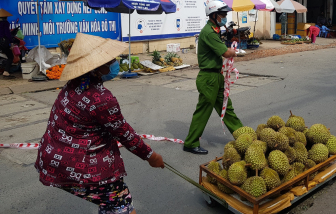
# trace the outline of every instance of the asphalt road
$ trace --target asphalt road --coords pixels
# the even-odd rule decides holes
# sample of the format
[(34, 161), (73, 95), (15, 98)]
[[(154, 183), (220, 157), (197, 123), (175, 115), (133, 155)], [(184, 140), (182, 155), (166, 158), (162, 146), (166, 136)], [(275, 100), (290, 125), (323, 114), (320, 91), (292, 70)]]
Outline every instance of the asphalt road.
[[(336, 135), (336, 113), (335, 109), (336, 99), (335, 93), (336, 87), (335, 49), (325, 49), (321, 50), (305, 52), (265, 58), (235, 64), (242, 76), (232, 88), (231, 97), (236, 113), (245, 126), (256, 128), (258, 124), (265, 123), (270, 116), (278, 115), (285, 120), (290, 116), (289, 111), (304, 118), (308, 127), (316, 123), (322, 123), (330, 128), (331, 134)], [(198, 96), (195, 85), (197, 70), (192, 69), (159, 74), (135, 79), (112, 81), (105, 84), (119, 100), (122, 112), (127, 120), (138, 133), (180, 139), (184, 140), (188, 132), (190, 121), (197, 102)], [(58, 189), (44, 186), (38, 180), (38, 175), (33, 166), (36, 150), (0, 149), (0, 198), (1, 204), (0, 213), (10, 214), (15, 213), (53, 214), (72, 213), (97, 213), (97, 206)], [(211, 208), (206, 205), (200, 190), (166, 169), (155, 169), (123, 148), (120, 148), (128, 175), (125, 180), (129, 187), (134, 200), (134, 205), (138, 214), (174, 213), (178, 214), (231, 213), (220, 206)], [(44, 132), (50, 109), (59, 91), (46, 91), (42, 92), (0, 96), (0, 143), (37, 142)], [(200, 165), (222, 155), (225, 144), (233, 139), (228, 130), (224, 136), (218, 116), (213, 112), (201, 140), (201, 145), (209, 151), (209, 155), (201, 156), (183, 152), (181, 145), (170, 142), (145, 141), (156, 151), (161, 154), (167, 163), (194, 180), (198, 181)], [(334, 213), (336, 195), (334, 191), (320, 196), (306, 213)]]

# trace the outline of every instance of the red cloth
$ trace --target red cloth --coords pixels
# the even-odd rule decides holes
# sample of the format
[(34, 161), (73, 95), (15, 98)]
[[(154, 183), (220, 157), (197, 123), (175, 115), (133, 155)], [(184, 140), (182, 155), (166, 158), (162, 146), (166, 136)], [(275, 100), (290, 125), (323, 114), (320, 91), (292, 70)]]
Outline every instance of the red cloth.
[(97, 185), (111, 183), (126, 175), (124, 164), (117, 144), (117, 140), (127, 149), (145, 161), (152, 155), (152, 149), (144, 143), (140, 137), (125, 120), (122, 114), (117, 100), (108, 89), (105, 88), (102, 83), (95, 79), (91, 79), (90, 88), (84, 91), (79, 88), (80, 83), (79, 79), (69, 81), (63, 88), (59, 94), (52, 108), (46, 131), (41, 140), (37, 158), (35, 166), (40, 174), (40, 180), (44, 185), (61, 187), (66, 184)]
[(311, 36), (312, 43), (315, 43), (316, 41), (316, 36), (314, 35)]
[(310, 38), (312, 38), (312, 35), (318, 36), (320, 31), (320, 29), (319, 28), (314, 26), (310, 26), (309, 29), (310, 34)]

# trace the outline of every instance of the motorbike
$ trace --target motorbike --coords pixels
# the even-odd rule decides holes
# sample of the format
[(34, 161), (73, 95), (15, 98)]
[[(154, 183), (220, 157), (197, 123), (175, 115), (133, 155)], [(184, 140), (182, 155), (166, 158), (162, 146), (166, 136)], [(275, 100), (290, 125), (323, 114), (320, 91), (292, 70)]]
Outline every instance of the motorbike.
[(237, 41), (239, 40), (239, 35), (241, 40), (249, 38), (250, 34), (251, 27), (250, 26), (246, 27), (241, 27), (236, 29), (233, 27), (237, 26), (235, 22), (232, 21), (228, 23), (228, 27), (226, 27), (226, 29), (225, 33), (223, 33), (222, 39), (223, 43), (224, 41), (231, 42), (234, 40)]
[(28, 48), (26, 47), (25, 46), (26, 43), (24, 42), (23, 38), (24, 37), (20, 38), (17, 36), (20, 29), (19, 25), (18, 27), (15, 28), (11, 30), (12, 40), (14, 44), (18, 45), (18, 47), (21, 53), (20, 58), (21, 63), (24, 59), (26, 51), (28, 51)]
[[(17, 45), (21, 53), (19, 57), (20, 58), (20, 62), (11, 67), (11, 71), (15, 71), (19, 69), (21, 66), (21, 62), (25, 62), (25, 55), (28, 50), (25, 46), (26, 43), (21, 38), (17, 37), (17, 35), (20, 29), (19, 25), (18, 27), (15, 28), (11, 30), (12, 42), (13, 44)], [(0, 52), (0, 68), (4, 69), (6, 65), (6, 63), (8, 59), (6, 55)]]

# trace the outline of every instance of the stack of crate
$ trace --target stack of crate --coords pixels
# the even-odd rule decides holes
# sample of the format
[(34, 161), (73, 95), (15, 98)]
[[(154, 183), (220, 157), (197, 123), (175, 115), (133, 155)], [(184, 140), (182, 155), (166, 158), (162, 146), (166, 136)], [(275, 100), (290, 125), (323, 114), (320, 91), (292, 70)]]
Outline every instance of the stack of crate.
[(295, 13), (290, 13), (292, 14), (288, 14), (287, 25), (287, 34), (295, 34)]
[(281, 30), (281, 23), (276, 23), (276, 27), (275, 34), (280, 35), (282, 35)]

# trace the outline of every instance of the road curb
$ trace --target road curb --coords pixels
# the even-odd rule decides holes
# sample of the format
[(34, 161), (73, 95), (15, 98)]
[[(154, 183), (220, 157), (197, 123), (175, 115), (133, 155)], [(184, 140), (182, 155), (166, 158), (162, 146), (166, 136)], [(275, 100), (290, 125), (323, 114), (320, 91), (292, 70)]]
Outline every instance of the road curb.
[(42, 82), (33, 82), (28, 84), (22, 85), (16, 85), (8, 87), (12, 92), (14, 94), (28, 93), (33, 92), (37, 92), (50, 90), (54, 90), (58, 88), (61, 88), (67, 83), (63, 81), (44, 81)]

